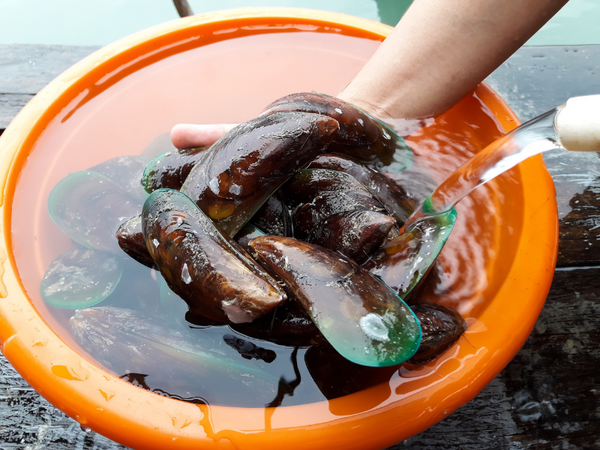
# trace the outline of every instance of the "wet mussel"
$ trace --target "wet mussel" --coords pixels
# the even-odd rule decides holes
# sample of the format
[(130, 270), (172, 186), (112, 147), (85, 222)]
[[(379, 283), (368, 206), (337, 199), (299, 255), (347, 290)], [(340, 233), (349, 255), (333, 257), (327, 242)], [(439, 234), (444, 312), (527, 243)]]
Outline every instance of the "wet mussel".
[[(198, 403), (206, 403), (204, 399), (189, 394), (193, 392), (211, 392), (212, 400), (224, 404), (253, 404), (252, 400), (264, 404), (274, 398), (280, 379), (250, 364), (248, 355), (273, 361), (273, 355), (266, 350), (241, 342), (240, 338), (229, 337), (221, 346), (223, 339), (218, 336), (205, 333), (201, 339), (188, 329), (173, 329), (160, 320), (147, 316), (140, 312), (123, 308), (99, 306), (76, 311), (70, 320), (72, 332), (82, 347), (108, 368), (123, 377), (136, 377), (141, 387), (158, 393)], [(241, 384), (249, 384), (254, 387), (250, 395), (240, 396), (237, 387)], [(210, 382), (217, 377), (222, 388), (216, 393)], [(161, 389), (166, 385), (170, 386), (168, 394)], [(187, 377), (181, 377), (180, 373), (186, 373)], [(114, 345), (106, 346), (108, 340)], [(234, 347), (228, 351), (227, 346)]]
[[(285, 97), (269, 105), (260, 117), (235, 127), (210, 147), (170, 151), (153, 159), (122, 157), (67, 176), (52, 190), (47, 207), (53, 220), (74, 242), (72, 249), (57, 258), (48, 269), (41, 286), (43, 298), (54, 307), (81, 309), (71, 317), (71, 328), (80, 345), (109, 368), (142, 387), (153, 390), (163, 381), (146, 375), (155, 360), (174, 361), (163, 376), (173, 378), (178, 370), (198, 371), (198, 375), (172, 390), (171, 395), (191, 401), (205, 401), (189, 395), (191, 384), (200, 383), (204, 372), (237, 383), (246, 373), (257, 387), (276, 399), (268, 405), (280, 405), (283, 397), (292, 395), (301, 379), (297, 364), (300, 354), (322, 395), (332, 399), (389, 379), (401, 362), (424, 363), (437, 355), (458, 339), (467, 326), (457, 313), (434, 305), (420, 305), (416, 294), (411, 298), (412, 310), (404, 301), (427, 276), (412, 262), (428, 258), (430, 232), (450, 232), (452, 224), (423, 222), (407, 231), (411, 238), (421, 239), (421, 246), (405, 245), (401, 228), (418, 203), (416, 197), (385, 174), (401, 172), (412, 164), (411, 150), (391, 128), (354, 107), (324, 94), (304, 93)], [(117, 304), (110, 297), (126, 268), (135, 261), (151, 269), (143, 282), (151, 292), (145, 302)], [(269, 381), (270, 375), (253, 368), (252, 364), (268, 365), (280, 359), (269, 345), (290, 347), (295, 377)], [(210, 332), (224, 327), (230, 331), (216, 338)], [(193, 337), (195, 327), (207, 333), (205, 337)], [(329, 371), (340, 383), (325, 380)], [(339, 361), (335, 369), (322, 361)], [(356, 375), (342, 380), (348, 371)]]
[(151, 193), (156, 190), (162, 188), (166, 188), (179, 190), (194, 166), (199, 164), (211, 154), (210, 146), (197, 147), (173, 151), (162, 154), (153, 159), (145, 166), (141, 181), (143, 187), (147, 193)]
[[(397, 222), (394, 218), (387, 215), (384, 205), (362, 184), (349, 174), (343, 172), (321, 169), (305, 169), (288, 182), (283, 188), (289, 204), (292, 208), (292, 220), (294, 237), (331, 249), (362, 263), (385, 242)], [(398, 234), (396, 229), (394, 235)]]
[(210, 153), (203, 163), (194, 166), (182, 186), (181, 191), (190, 197), (226, 234), (235, 235), (263, 204), (287, 179), (310, 163), (318, 154), (322, 153), (337, 133), (339, 126), (337, 121), (328, 117), (310, 113), (275, 113), (265, 116), (259, 117), (236, 127), (226, 134), (211, 147)]
[(254, 239), (249, 245), (257, 252), (260, 259), (284, 281), (289, 290), (293, 292), (326, 339), (342, 356), (358, 364), (375, 367), (396, 365), (410, 358), (418, 349), (421, 337), (421, 331), (416, 318), (408, 306), (386, 286), (356, 264), (336, 253), (292, 238), (267, 236)]
[(404, 141), (392, 128), (358, 108), (337, 98), (323, 94), (312, 92), (292, 94), (281, 98), (266, 107), (262, 115), (274, 114), (280, 112), (297, 112), (312, 113), (330, 117), (336, 120), (339, 124), (339, 132), (329, 146), (328, 151), (351, 157), (382, 172), (399, 173), (410, 167), (412, 163), (412, 151)]
[(145, 203), (142, 214), (142, 230), (147, 249), (170, 288), (188, 304), (192, 313), (197, 313), (217, 322), (228, 323), (250, 322), (272, 310), (286, 299), (286, 295), (277, 283), (234, 241), (226, 234), (222, 233), (189, 197), (177, 190), (161, 189), (152, 193)]
[(453, 228), (456, 220), (456, 209), (429, 217), (415, 223), (400, 235), (391, 240), (381, 247), (371, 259), (365, 263), (365, 268), (385, 282), (395, 293), (404, 299), (408, 299), (410, 295), (426, 277), (446, 240)]
[(141, 156), (122, 156), (110, 159), (87, 170), (71, 173), (56, 184), (49, 195), (47, 205), (48, 213), (53, 221), (72, 241), (71, 248), (54, 260), (48, 268), (43, 278), (40, 288), (43, 300), (58, 308), (74, 309), (93, 305), (102, 301), (111, 295), (121, 278), (123, 253), (114, 237), (123, 221), (141, 212), (142, 206), (146, 195), (138, 182), (149, 159)]
[(57, 257), (50, 265), (43, 276), (40, 286), (42, 297), (46, 302), (55, 307), (73, 309), (83, 308), (95, 305), (109, 296), (117, 286), (122, 276), (122, 267), (120, 259), (112, 254), (84, 247), (74, 242), (71, 249)]
[(351, 176), (364, 186), (372, 195), (380, 201), (388, 213), (397, 219), (400, 225), (404, 223), (420, 202), (413, 193), (407, 191), (406, 186), (402, 186), (392, 180), (381, 172), (365, 165), (359, 163), (350, 158), (334, 154), (323, 154), (314, 159), (307, 168), (313, 169), (325, 169), (343, 172)]

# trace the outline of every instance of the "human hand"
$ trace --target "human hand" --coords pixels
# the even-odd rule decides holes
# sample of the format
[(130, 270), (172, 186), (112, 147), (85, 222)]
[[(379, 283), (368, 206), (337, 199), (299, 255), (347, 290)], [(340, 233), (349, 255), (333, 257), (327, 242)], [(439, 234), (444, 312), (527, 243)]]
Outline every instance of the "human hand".
[(180, 149), (212, 145), (228, 131), (235, 127), (238, 124), (176, 124), (171, 131), (171, 139), (173, 144), (176, 148)]
[[(213, 144), (227, 132), (238, 124), (176, 124), (171, 131), (171, 141), (176, 148), (181, 149), (204, 146), (208, 146)], [(372, 116), (376, 117), (378, 112), (376, 108), (357, 100), (355, 105)], [(342, 92), (338, 98), (344, 100)]]
[[(340, 133), (328, 147), (328, 151), (351, 157), (378, 170), (396, 173), (405, 170), (411, 163), (411, 152), (402, 139), (392, 128), (367, 112), (339, 98), (317, 93), (298, 93), (283, 97), (268, 105), (260, 116), (276, 113), (289, 113), (293, 112), (314, 113), (335, 119), (340, 124)], [(228, 131), (235, 127), (235, 124), (194, 125), (188, 124), (179, 124), (174, 127), (171, 133), (172, 142), (179, 149), (213, 144)]]

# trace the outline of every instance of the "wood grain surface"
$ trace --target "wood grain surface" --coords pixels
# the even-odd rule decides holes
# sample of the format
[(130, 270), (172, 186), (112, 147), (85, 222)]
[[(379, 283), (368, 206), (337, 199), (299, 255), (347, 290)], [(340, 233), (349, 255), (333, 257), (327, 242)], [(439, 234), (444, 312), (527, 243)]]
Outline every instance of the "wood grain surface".
[[(392, 447), (396, 450), (463, 449), (600, 449), (600, 236), (600, 159), (598, 154), (556, 153), (545, 156), (547, 166), (556, 184), (560, 226), (559, 266), (547, 301), (533, 332), (522, 349), (501, 373), (472, 401), (424, 432)], [(568, 47), (526, 47), (521, 49), (487, 79), (523, 121), (530, 119), (574, 96), (600, 93), (600, 46), (572, 46)], [(0, 356), (0, 450), (69, 449), (121, 450), (126, 448), (82, 427), (56, 409), (29, 387), (4, 358)], [(62, 71), (96, 49), (91, 47), (0, 45), (0, 133), (31, 97)]]

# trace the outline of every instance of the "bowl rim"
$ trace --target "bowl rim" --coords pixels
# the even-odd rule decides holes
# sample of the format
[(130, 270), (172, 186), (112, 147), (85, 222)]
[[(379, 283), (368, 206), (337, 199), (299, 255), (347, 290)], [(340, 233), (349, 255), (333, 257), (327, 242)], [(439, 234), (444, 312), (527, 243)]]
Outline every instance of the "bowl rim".
[[(480, 323), (490, 324), (485, 318), (494, 314), (497, 319), (492, 330), (474, 326), (470, 328), (468, 340), (479, 350), (473, 354), (457, 349), (445, 360), (438, 392), (431, 393), (424, 389), (403, 392), (373, 409), (350, 416), (336, 416), (330, 413), (327, 402), (270, 409), (195, 405), (149, 393), (126, 382), (83, 359), (54, 333), (33, 307), (21, 284), (10, 245), (11, 195), (5, 196), (8, 183), (14, 182), (19, 167), (14, 161), (20, 152), (28, 150), (48, 116), (46, 109), (69, 91), (70, 87), (88, 72), (153, 40), (200, 28), (209, 24), (222, 24), (249, 19), (298, 21), (361, 30), (383, 39), (393, 29), (385, 24), (340, 13), (294, 8), (242, 8), (194, 16), (165, 23), (134, 34), (102, 48), (67, 70), (42, 90), (15, 118), (0, 138), (0, 178), (3, 188), (0, 197), (1, 230), (0, 257), (0, 350), (31, 386), (52, 403), (80, 423), (120, 443), (135, 448), (187, 448), (197, 446), (280, 448), (282, 441), (290, 448), (326, 448), (334, 444), (348, 448), (381, 448), (407, 438), (427, 428), (473, 398), (515, 355), (530, 333), (545, 301), (553, 276), (558, 244), (556, 201), (546, 201), (555, 188), (540, 156), (525, 161), (518, 167), (523, 181), (524, 207), (541, 204), (533, 216), (525, 215), (521, 239), (515, 261), (496, 297), (521, 295), (519, 304), (506, 311), (497, 307), (485, 309)], [(476, 89), (477, 96), (494, 112), (496, 119), (507, 131), (519, 124), (518, 119), (501, 98), (485, 82)], [(334, 401), (350, 402), (368, 398), (374, 387)], [(457, 362), (461, 365), (461, 377), (455, 375)]]

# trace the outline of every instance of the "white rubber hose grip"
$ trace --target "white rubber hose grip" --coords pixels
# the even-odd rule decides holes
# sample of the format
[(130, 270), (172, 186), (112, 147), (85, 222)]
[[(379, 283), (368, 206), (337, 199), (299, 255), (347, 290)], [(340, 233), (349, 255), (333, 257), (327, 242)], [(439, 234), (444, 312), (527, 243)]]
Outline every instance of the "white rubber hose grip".
[(563, 108), (559, 110), (555, 119), (555, 126), (558, 138), (562, 146), (568, 150), (577, 151), (600, 151), (600, 95), (576, 97), (569, 99)]

